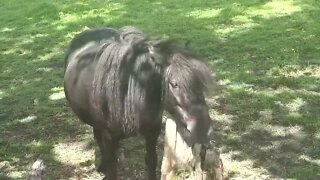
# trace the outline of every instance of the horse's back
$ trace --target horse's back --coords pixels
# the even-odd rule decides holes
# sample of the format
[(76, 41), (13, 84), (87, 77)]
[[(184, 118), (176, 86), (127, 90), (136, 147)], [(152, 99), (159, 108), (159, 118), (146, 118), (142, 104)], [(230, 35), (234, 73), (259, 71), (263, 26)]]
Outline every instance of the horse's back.
[(117, 30), (110, 28), (100, 28), (98, 29), (86, 29), (74, 37), (71, 42), (69, 48), (70, 51), (73, 51), (81, 47), (90, 42), (94, 42), (103, 43), (104, 40), (108, 40), (112, 38), (117, 34)]

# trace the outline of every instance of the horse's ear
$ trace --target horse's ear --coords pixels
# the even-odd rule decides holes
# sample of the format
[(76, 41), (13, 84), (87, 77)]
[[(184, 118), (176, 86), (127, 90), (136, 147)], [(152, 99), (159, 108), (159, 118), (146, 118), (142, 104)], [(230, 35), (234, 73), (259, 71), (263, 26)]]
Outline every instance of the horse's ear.
[(170, 53), (171, 48), (173, 44), (175, 41), (171, 39), (163, 39), (161, 40), (151, 41), (147, 44), (149, 44), (149, 48), (150, 52), (155, 51), (159, 53)]
[(169, 48), (174, 42), (174, 40), (170, 39), (162, 39), (164, 40), (159, 40), (154, 42), (153, 45), (153, 46), (157, 48), (164, 49)]
[(168, 57), (170, 54), (171, 46), (173, 42), (174, 41), (169, 39), (165, 39), (163, 40), (153, 41), (149, 41), (148, 45), (148, 49), (151, 59), (157, 64), (163, 66), (161, 67), (168, 65)]
[(148, 37), (144, 37), (142, 38), (141, 38), (131, 42), (131, 44), (134, 48), (136, 50), (140, 52), (141, 53), (149, 52), (148, 51)]

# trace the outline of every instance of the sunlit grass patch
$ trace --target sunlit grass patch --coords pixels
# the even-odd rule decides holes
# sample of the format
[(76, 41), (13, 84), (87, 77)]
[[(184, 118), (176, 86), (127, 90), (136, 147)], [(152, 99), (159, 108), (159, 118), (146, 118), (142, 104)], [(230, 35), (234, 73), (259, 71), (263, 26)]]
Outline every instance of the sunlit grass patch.
[(0, 90), (0, 100), (4, 97), (5, 97), (6, 94), (5, 91)]
[(56, 87), (51, 90), (55, 93), (52, 93), (49, 97), (50, 100), (57, 100), (65, 98), (65, 95), (63, 87)]
[(247, 31), (260, 25), (260, 21), (255, 20), (256, 17), (267, 19), (280, 17), (284, 16), (288, 16), (294, 13), (300, 12), (303, 9), (298, 5), (300, 4), (295, 2), (291, 0), (273, 0), (275, 1), (270, 1), (263, 5), (262, 6), (245, 8), (238, 4), (233, 4), (233, 9), (238, 9), (238, 14), (231, 18), (231, 22), (221, 26), (214, 31), (221, 36), (234, 36), (240, 33), (243, 33)]
[(300, 111), (300, 110), (306, 103), (303, 99), (299, 98), (294, 99), (293, 101), (286, 105), (286, 108), (287, 106), (289, 112), (296, 112)]
[[(106, 7), (98, 7), (93, 9), (89, 8), (80, 14), (76, 12), (66, 12), (68, 13), (63, 12), (59, 12), (60, 23), (75, 23), (78, 21), (80, 21), (87, 18), (91, 18), (98, 17), (103, 15), (109, 17), (109, 18), (113, 17), (113, 14), (110, 14), (114, 11), (119, 10), (123, 7), (121, 4), (117, 3), (111, 3)], [(106, 20), (108, 20), (107, 18)]]
[(295, 65), (287, 65), (281, 68), (273, 68), (267, 72), (268, 75), (273, 76), (277, 76), (294, 77), (301, 77), (303, 76), (320, 78), (320, 66), (314, 65), (303, 67)]
[(294, 13), (301, 11), (302, 9), (299, 4), (300, 3), (292, 0), (274, 0), (267, 2), (267, 3), (260, 7), (256, 7), (250, 8), (246, 11), (246, 14), (252, 17), (257, 16), (267, 19), (274, 17), (288, 16)]
[(187, 17), (188, 16), (196, 18), (213, 18), (217, 16), (221, 13), (222, 9), (208, 9), (206, 10), (194, 10), (190, 12), (187, 13)]
[(49, 52), (34, 59), (33, 62), (46, 61), (47, 61), (53, 58), (53, 57), (62, 56), (64, 52), (61, 49), (61, 47), (56, 47), (52, 48), (51, 52)]
[(0, 32), (8, 32), (13, 31), (17, 28), (11, 28), (5, 27), (1, 29)]
[(231, 151), (228, 153), (223, 153), (221, 154), (222, 158), (226, 160), (224, 164), (225, 170), (230, 178), (237, 177), (237, 175), (241, 173), (242, 175), (243, 173), (242, 178), (247, 179), (267, 179), (271, 178), (268, 174), (268, 170), (264, 168), (258, 167), (255, 166), (255, 162), (254, 160), (246, 159), (247, 160), (239, 159), (235, 159), (232, 157), (239, 156), (240, 152), (238, 151)]
[(236, 35), (238, 33), (244, 32), (249, 30), (254, 27), (258, 25), (257, 23), (249, 22), (244, 22), (246, 23), (242, 23), (237, 25), (231, 25), (223, 26), (216, 30), (216, 33), (220, 34), (221, 36)]
[(16, 120), (18, 121), (16, 122), (25, 123), (29, 123), (37, 119), (37, 118), (38, 117), (34, 116), (30, 115), (32, 116), (28, 116), (24, 118)]
[(77, 142), (63, 143), (55, 144), (53, 150), (56, 160), (61, 162), (65, 164), (80, 166), (81, 164), (86, 162), (88, 161), (92, 161), (95, 159), (94, 154), (95, 154), (94, 149), (90, 148), (88, 148), (87, 141), (79, 141)]

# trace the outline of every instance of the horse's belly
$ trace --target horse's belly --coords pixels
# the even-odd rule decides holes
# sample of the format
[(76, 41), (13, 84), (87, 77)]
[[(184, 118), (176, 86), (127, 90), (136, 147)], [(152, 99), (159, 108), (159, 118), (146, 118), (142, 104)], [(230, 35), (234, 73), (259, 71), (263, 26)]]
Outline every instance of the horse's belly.
[(72, 67), (78, 65), (76, 64), (71, 64), (68, 67), (66, 71), (64, 81), (65, 79), (65, 87), (66, 97), (72, 107), (79, 108), (83, 110), (88, 110), (89, 112), (90, 106), (90, 101), (92, 85), (93, 77), (93, 67), (86, 67), (82, 69), (79, 71), (74, 67)]

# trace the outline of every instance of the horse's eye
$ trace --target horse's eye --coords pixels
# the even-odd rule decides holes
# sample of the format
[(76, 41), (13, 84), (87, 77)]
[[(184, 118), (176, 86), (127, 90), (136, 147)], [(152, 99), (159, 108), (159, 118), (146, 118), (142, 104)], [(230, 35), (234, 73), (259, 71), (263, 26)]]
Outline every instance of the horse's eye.
[(171, 81), (170, 84), (172, 87), (173, 88), (177, 88), (178, 87), (178, 83), (175, 81)]

